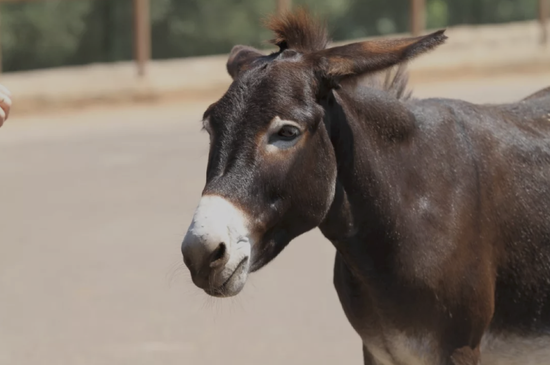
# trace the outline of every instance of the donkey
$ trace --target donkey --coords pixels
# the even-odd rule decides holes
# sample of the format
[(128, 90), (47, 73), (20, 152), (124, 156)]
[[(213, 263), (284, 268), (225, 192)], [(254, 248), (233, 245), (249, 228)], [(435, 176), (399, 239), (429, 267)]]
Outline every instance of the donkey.
[[(234, 46), (226, 67), (233, 80), (226, 93), (205, 111), (202, 124), (211, 138), (204, 191), (182, 245), (182, 254), (195, 285), (214, 297), (236, 296), (244, 286), (248, 275), (272, 261), (291, 240), (317, 226), (337, 250), (334, 268), (334, 284), (346, 316), (362, 340), (364, 365), (442, 364), (550, 364), (550, 87), (516, 103), (501, 105), (478, 105), (454, 99), (413, 99), (407, 89), (405, 63), (445, 42), (444, 31), (413, 38), (367, 41), (329, 48), (324, 24), (302, 9), (285, 15), (271, 17), (267, 24), (274, 33), (278, 51), (266, 56), (248, 46)], [(375, 83), (382, 71), (391, 76)]]

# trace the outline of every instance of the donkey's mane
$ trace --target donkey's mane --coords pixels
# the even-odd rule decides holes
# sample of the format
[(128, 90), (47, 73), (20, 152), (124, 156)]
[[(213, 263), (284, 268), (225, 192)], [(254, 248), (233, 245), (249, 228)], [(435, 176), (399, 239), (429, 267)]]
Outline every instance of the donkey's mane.
[[(309, 53), (319, 51), (325, 49), (329, 42), (328, 32), (326, 22), (318, 18), (313, 17), (305, 8), (300, 8), (292, 12), (287, 12), (283, 14), (277, 14), (268, 18), (265, 23), (266, 27), (274, 33), (275, 37), (269, 42), (276, 45), (280, 48), (280, 52), (286, 49), (291, 49), (303, 53)], [(404, 100), (409, 99), (413, 93), (408, 90), (408, 73), (406, 64), (401, 64), (395, 68), (386, 70), (375, 74), (368, 74), (363, 76), (357, 77), (349, 81), (357, 86), (366, 86), (382, 90), (387, 92), (392, 96)]]
[(369, 87), (385, 91), (391, 96), (403, 101), (411, 99), (413, 93), (408, 84), (409, 78), (408, 72), (406, 64), (401, 64), (397, 66), (375, 74), (367, 74), (361, 79), (354, 81), (355, 85), (359, 87)]

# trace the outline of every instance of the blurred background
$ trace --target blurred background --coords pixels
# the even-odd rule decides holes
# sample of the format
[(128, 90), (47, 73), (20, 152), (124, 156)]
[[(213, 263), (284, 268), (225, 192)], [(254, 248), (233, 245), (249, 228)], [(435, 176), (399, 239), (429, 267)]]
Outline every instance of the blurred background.
[(200, 119), (205, 108), (222, 95), (231, 81), (225, 70), (226, 55), (234, 44), (248, 44), (268, 50), (265, 41), (272, 36), (260, 26), (263, 16), (303, 4), (327, 19), (334, 42), (349, 42), (370, 37), (422, 34), (436, 28), (448, 27), (448, 43), (410, 64), (411, 84), (416, 97), (454, 97), (478, 103), (515, 101), (550, 85), (550, 51), (547, 24), (550, 0), (36, 0), (30, 1), (0, 0), (1, 82), (13, 91), (14, 111), (0, 131), (0, 365), (249, 364), (361, 364), (361, 344), (341, 310), (332, 282), (333, 247), (316, 229), (298, 238), (272, 263), (249, 279), (246, 289), (236, 298), (216, 301), (194, 287), (181, 260), (180, 245), (203, 188), (208, 150), (207, 136), (200, 131)]
[[(133, 9), (135, 2), (131, 0), (38, 0), (4, 2), (1, 7), (3, 67), (6, 72), (50, 67), (130, 60), (133, 56)], [(278, 0), (153, 0), (150, 3), (150, 23), (153, 59), (162, 59), (227, 53), (236, 42), (259, 46), (271, 35), (263, 29), (259, 20), (268, 13), (276, 10)], [(293, 0), (294, 5), (305, 5), (328, 19), (333, 40), (341, 40), (406, 32), (411, 29), (412, 0)], [(538, 15), (538, 0), (424, 0), (425, 24), (430, 29), (465, 24), (503, 23), (536, 19)]]

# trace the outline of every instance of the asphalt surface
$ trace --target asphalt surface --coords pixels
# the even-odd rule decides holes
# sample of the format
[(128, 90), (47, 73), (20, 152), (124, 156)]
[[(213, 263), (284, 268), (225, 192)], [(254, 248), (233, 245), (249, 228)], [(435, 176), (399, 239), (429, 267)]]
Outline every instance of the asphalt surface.
[[(361, 364), (361, 344), (342, 312), (332, 285), (333, 247), (316, 230), (296, 239), (275, 261), (251, 277), (244, 291), (234, 299), (212, 299), (194, 287), (181, 261), (180, 245), (203, 186), (207, 154), (207, 136), (200, 132), (199, 118), (207, 104), (137, 106), (11, 118), (0, 131), (0, 365), (133, 365), (300, 364)], [(549, 73), (416, 85), (416, 96), (456, 97), (477, 102), (498, 102), (519, 99), (550, 84)]]

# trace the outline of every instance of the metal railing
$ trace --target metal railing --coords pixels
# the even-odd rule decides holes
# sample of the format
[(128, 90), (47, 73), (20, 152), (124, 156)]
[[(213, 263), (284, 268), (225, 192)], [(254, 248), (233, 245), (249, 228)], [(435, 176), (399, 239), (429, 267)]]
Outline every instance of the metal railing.
[[(148, 63), (151, 59), (151, 31), (150, 8), (150, 0), (133, 0), (134, 56), (136, 64), (138, 77), (144, 77), (146, 74), (146, 68)], [(426, 0), (410, 0), (410, 5), (411, 33), (414, 35), (420, 35), (426, 28)], [(540, 43), (547, 46), (550, 38), (548, 27), (548, 20), (550, 9), (550, 0), (538, 0), (538, 7), (539, 21), (541, 29)], [(292, 0), (275, 0), (277, 12), (283, 12), (291, 9), (292, 4)], [(48, 1), (46, 0), (0, 0), (0, 4), (10, 2), (29, 2)], [(0, 47), (0, 74), (2, 71), (2, 61), (1, 44)]]

